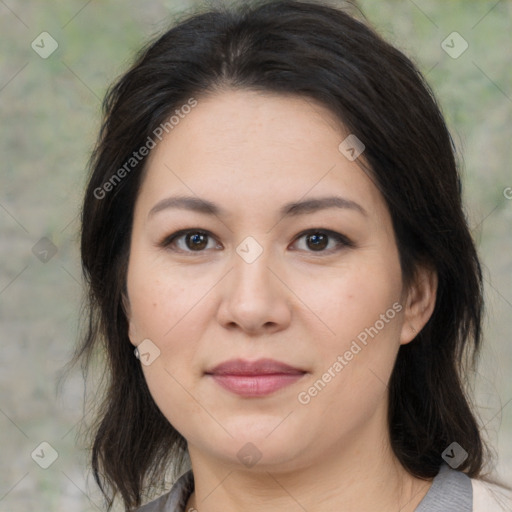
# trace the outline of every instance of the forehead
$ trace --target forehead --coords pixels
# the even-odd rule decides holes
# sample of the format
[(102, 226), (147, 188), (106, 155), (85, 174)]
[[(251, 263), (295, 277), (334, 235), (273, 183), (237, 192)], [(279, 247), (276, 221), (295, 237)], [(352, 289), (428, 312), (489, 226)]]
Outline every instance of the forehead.
[(340, 143), (349, 135), (339, 120), (323, 105), (303, 97), (262, 93), (242, 90), (224, 92), (197, 99), (197, 105), (168, 132), (152, 151), (146, 163), (147, 173), (140, 192), (141, 201), (155, 202), (171, 192), (193, 195), (225, 204), (236, 203), (246, 210), (254, 204), (256, 213), (263, 208), (276, 208), (282, 203), (298, 200), (308, 195), (325, 195), (337, 192), (368, 206), (368, 210), (374, 210), (382, 200), (378, 191), (357, 162), (348, 160), (339, 150)]

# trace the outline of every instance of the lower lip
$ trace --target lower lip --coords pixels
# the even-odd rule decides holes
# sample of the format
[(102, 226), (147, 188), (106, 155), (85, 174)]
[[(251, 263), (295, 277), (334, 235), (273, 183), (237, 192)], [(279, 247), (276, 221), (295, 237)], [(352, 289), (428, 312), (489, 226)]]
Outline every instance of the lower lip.
[(224, 388), (238, 395), (249, 397), (258, 397), (270, 394), (295, 382), (301, 378), (304, 374), (273, 374), (251, 375), (225, 375), (215, 374), (211, 375), (215, 381)]

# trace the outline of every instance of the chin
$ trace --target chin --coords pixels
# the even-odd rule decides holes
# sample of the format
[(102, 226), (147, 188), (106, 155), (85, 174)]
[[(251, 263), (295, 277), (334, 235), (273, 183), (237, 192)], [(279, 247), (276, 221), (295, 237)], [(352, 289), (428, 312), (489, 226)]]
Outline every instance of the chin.
[(209, 449), (215, 452), (215, 456), (224, 459), (226, 463), (236, 465), (238, 470), (244, 467), (249, 469), (253, 468), (271, 470), (276, 470), (276, 468), (286, 469), (287, 466), (296, 468), (298, 455), (306, 448), (300, 444), (305, 439), (295, 439), (292, 433), (284, 429), (280, 432), (272, 431), (279, 422), (274, 421), (271, 428), (267, 428), (266, 423), (264, 429), (254, 428), (254, 425), (247, 424), (245, 428), (238, 430), (229, 430), (234, 437), (224, 436), (224, 442), (213, 445), (211, 439), (205, 440), (210, 444)]

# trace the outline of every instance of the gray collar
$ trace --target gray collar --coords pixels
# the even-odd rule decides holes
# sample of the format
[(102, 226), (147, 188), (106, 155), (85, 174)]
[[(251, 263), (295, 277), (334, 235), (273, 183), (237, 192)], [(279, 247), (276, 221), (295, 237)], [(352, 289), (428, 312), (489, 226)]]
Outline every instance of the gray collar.
[(473, 493), (471, 479), (464, 473), (450, 468), (447, 464), (443, 464), (433, 481), (429, 490), (414, 512), (471, 512), (473, 509)]
[(136, 512), (181, 512), (185, 511), (186, 504), (190, 496), (194, 490), (194, 482), (192, 470), (190, 470), (180, 476), (169, 492), (165, 494), (145, 505), (137, 509)]

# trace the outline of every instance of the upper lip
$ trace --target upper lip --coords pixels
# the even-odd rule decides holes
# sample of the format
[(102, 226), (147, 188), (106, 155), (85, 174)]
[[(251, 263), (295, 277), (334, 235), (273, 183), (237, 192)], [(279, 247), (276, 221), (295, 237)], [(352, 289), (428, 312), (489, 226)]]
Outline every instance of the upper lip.
[(265, 358), (251, 361), (240, 359), (234, 359), (223, 362), (205, 372), (206, 374), (227, 375), (252, 375), (275, 374), (296, 374), (305, 373), (305, 371), (300, 369), (276, 360)]

